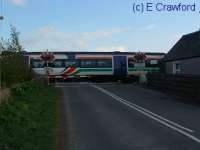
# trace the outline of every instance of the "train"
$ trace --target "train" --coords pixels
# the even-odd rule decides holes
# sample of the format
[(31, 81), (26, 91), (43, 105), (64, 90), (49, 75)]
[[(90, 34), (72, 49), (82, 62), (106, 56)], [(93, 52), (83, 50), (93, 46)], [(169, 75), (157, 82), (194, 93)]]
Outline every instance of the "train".
[(30, 69), (31, 68), (35, 74), (40, 75), (44, 75), (48, 74), (50, 78), (58, 79), (81, 78), (102, 78), (102, 79), (107, 77), (111, 78), (134, 77), (139, 75), (142, 73), (144, 74), (158, 72), (160, 71), (158, 64), (159, 60), (163, 58), (165, 54), (163, 53), (144, 53), (147, 59), (142, 63), (135, 62), (134, 57), (137, 53), (133, 52), (50, 52), (53, 56), (52, 60), (46, 61), (41, 57), (46, 53), (38, 52), (26, 52), (24, 55), (28, 57)]

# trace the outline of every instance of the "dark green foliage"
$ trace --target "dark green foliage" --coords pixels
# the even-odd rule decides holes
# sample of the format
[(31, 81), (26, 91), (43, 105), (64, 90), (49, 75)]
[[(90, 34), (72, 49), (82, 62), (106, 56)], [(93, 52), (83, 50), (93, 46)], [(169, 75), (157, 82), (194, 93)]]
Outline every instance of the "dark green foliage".
[(19, 41), (19, 33), (14, 26), (11, 25), (10, 37), (11, 38), (6, 41), (2, 38), (1, 37), (0, 44), (0, 51), (2, 52), (0, 56), (1, 72), (1, 81), (3, 86), (9, 87), (14, 84), (19, 83), (30, 80), (30, 72), (27, 65), (26, 64), (23, 59), (21, 52), (23, 49)]
[(25, 92), (33, 90), (37, 90), (40, 88), (35, 84), (37, 83), (31, 82), (24, 82), (20, 84), (17, 84), (11, 87), (11, 91), (13, 96), (18, 97), (22, 97), (27, 95), (27, 93)]
[(14, 52), (4, 51), (1, 56), (1, 60), (0, 58), (1, 64), (1, 77), (2, 85), (8, 87), (14, 84), (24, 82), (30, 80), (31, 76), (29, 69), (23, 61), (22, 55), (20, 53)]
[(22, 84), (20, 91), (18, 88), (13, 88), (14, 93), (10, 102), (6, 104), (0, 105), (0, 150), (52, 150), (56, 149), (56, 137), (58, 118), (57, 120), (58, 112), (58, 91), (51, 87), (47, 87), (39, 86), (33, 83), (27, 83)]
[(29, 69), (24, 60), (23, 56), (21, 55), (22, 47), (19, 42), (18, 33), (15, 27), (11, 26), (11, 35), (10, 39), (6, 43), (2, 38), (0, 41), (0, 51), (2, 52), (0, 56), (0, 61), (1, 65), (0, 69), (1, 73), (1, 84), (5, 87), (9, 87), (12, 93), (10, 98), (8, 102), (0, 105), (0, 150), (52, 150), (56, 149), (56, 134), (58, 119), (57, 120), (58, 112), (58, 91), (53, 88), (49, 87), (45, 87), (37, 84), (33, 82), (30, 82), (31, 78), (31, 74)]

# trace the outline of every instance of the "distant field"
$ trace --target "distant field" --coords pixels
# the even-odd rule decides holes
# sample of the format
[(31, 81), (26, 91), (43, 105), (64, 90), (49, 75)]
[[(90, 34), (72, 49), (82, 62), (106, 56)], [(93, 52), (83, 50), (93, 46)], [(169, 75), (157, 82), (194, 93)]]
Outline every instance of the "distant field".
[(17, 88), (12, 90), (12, 97), (7, 104), (2, 104), (0, 107), (0, 150), (52, 150), (56, 149), (57, 141), (58, 116), (58, 91), (51, 87), (45, 87), (37, 85), (34, 83), (28, 83), (21, 88)]

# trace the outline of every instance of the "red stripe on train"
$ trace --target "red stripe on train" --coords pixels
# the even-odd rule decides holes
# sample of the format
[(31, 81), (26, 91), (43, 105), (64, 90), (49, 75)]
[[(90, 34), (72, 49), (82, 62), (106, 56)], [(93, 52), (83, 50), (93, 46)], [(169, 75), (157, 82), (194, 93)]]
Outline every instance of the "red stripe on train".
[(70, 67), (64, 72), (63, 77), (65, 80), (69, 74), (73, 72), (76, 68), (74, 67)]

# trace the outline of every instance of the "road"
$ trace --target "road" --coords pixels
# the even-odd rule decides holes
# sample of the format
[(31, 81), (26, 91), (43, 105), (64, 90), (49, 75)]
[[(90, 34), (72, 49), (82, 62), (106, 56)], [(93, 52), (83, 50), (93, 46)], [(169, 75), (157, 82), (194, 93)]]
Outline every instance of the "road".
[(200, 106), (191, 105), (175, 100), (169, 96), (149, 89), (142, 88), (132, 84), (68, 84), (64, 85), (59, 85), (56, 87), (62, 87), (63, 94), (64, 108), (69, 110), (65, 112), (68, 113), (70, 125), (70, 146), (72, 150), (200, 150)]

